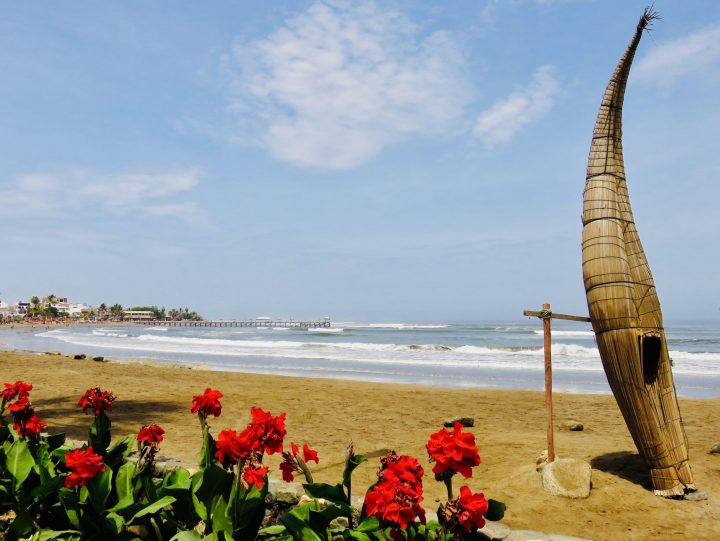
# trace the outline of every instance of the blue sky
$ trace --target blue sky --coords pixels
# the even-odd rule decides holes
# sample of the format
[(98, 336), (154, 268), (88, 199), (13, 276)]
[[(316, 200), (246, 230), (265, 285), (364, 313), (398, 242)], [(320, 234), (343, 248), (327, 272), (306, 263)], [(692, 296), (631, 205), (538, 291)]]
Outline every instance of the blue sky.
[[(121, 2), (5, 3), (0, 9), (0, 298), (9, 302), (53, 292), (79, 302), (189, 306), (209, 317), (272, 316), (414, 321), (520, 319), (522, 311), (550, 301), (556, 311), (587, 314), (581, 274), (580, 219), (587, 152), (600, 96), (647, 2), (629, 0), (534, 0), (427, 2), (402, 0), (393, 2), (296, 1), (254, 2)], [(627, 174), (636, 220), (655, 278), (666, 319), (720, 319), (720, 222), (717, 154), (720, 119), (720, 2), (657, 0), (662, 19), (641, 43), (626, 97), (624, 136)]]

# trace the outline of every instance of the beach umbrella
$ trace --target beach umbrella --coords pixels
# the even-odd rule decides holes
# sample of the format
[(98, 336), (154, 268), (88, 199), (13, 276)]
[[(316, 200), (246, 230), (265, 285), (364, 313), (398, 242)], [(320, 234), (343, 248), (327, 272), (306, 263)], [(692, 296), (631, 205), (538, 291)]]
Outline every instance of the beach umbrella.
[(658, 15), (648, 8), (641, 18), (629, 46), (614, 72), (604, 94), (596, 122), (589, 156), (583, 202), (583, 237), (582, 244), (583, 276), (590, 316), (607, 379), (639, 452), (649, 467), (654, 493), (663, 496), (680, 496), (695, 489), (692, 473), (688, 461), (688, 445), (675, 391), (658, 296), (646, 257), (635, 225), (627, 189), (622, 146), (622, 107), (628, 76), (635, 53), (643, 33)]

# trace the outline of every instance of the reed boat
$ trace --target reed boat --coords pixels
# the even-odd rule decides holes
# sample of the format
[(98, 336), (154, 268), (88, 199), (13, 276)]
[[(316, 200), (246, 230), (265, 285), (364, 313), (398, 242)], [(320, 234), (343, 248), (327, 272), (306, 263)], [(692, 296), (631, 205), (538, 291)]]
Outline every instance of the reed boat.
[(654, 494), (667, 497), (679, 497), (696, 489), (688, 459), (688, 443), (676, 395), (659, 301), (651, 272), (635, 225), (626, 183), (622, 144), (622, 112), (625, 90), (632, 62), (643, 33), (658, 15), (650, 9), (646, 9), (627, 49), (616, 68), (605, 91), (595, 125), (589, 156), (583, 202), (583, 227), (582, 248), (583, 276), (590, 316), (607, 379), (638, 450), (649, 468)]

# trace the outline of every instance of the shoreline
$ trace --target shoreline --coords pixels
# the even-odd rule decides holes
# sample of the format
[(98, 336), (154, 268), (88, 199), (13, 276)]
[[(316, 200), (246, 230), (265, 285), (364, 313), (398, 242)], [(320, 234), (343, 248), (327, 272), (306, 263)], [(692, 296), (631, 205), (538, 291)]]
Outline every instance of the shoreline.
[[(556, 499), (543, 492), (534, 462), (546, 445), (543, 392), (445, 388), (225, 372), (136, 363), (75, 360), (66, 356), (0, 351), (3, 381), (23, 380), (35, 385), (31, 396), (38, 415), (49, 424), (49, 433), (66, 432), (70, 438), (84, 440), (90, 421), (75, 404), (86, 388), (99, 386), (118, 395), (111, 414), (115, 438), (136, 432), (144, 424), (156, 422), (167, 430), (160, 455), (179, 459), (185, 466), (194, 466), (202, 442), (196, 417), (189, 412), (191, 398), (209, 386), (224, 393), (222, 416), (209, 422), (215, 435), (224, 428), (240, 429), (248, 422), (250, 406), (258, 406), (275, 414), (287, 412), (287, 442), (306, 443), (319, 452), (320, 464), (312, 468), (316, 481), (334, 483), (340, 479), (344, 448), (352, 440), (357, 451), (370, 459), (358, 468), (353, 483), (359, 496), (374, 480), (380, 458), (390, 450), (418, 457), (425, 470), (425, 508), (434, 509), (446, 488), (434, 481), (424, 446), (430, 434), (437, 431), (446, 419), (467, 415), (475, 419), (474, 432), (483, 462), (470, 480), (457, 479), (456, 486), (467, 485), (509, 505), (504, 523), (514, 529), (529, 529), (596, 539), (667, 539), (685, 536), (704, 540), (720, 536), (720, 509), (713, 500), (720, 492), (720, 479), (716, 476), (720, 455), (708, 455), (708, 449), (719, 439), (714, 426), (706, 426), (707, 420), (720, 418), (720, 399), (679, 399), (690, 442), (691, 462), (699, 488), (711, 496), (706, 502), (675, 501), (656, 497), (648, 487), (647, 470), (640, 460), (612, 396), (558, 393), (554, 398), (556, 426), (571, 418), (585, 424), (584, 432), (554, 431), (557, 455), (584, 459), (593, 466), (593, 489), (588, 500)], [(266, 459), (273, 478), (280, 478), (277, 454)]]

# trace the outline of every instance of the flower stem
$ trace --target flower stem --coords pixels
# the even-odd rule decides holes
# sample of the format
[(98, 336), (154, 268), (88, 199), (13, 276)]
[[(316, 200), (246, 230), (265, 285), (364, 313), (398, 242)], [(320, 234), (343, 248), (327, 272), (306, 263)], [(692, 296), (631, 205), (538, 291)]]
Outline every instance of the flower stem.
[(447, 490), (448, 500), (450, 500), (454, 498), (453, 494), (452, 483), (452, 474), (449, 470), (445, 472), (444, 480)]

